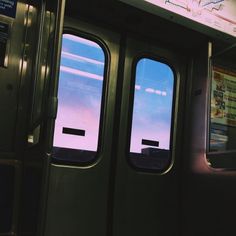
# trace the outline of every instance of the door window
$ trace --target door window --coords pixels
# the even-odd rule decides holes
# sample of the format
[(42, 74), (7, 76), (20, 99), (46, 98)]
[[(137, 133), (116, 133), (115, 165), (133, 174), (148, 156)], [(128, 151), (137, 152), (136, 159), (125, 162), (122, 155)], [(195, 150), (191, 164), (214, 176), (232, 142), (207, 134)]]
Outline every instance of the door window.
[(105, 61), (105, 55), (101, 46), (94, 41), (70, 34), (64, 34), (62, 43), (61, 60), (58, 94), (58, 112), (55, 125), (54, 142), (54, 156), (59, 159), (62, 158), (66, 161), (87, 162), (93, 160), (98, 150), (102, 98), (103, 94), (104, 81)]
[(142, 58), (136, 63), (135, 80), (135, 86), (133, 110), (131, 130), (130, 151), (130, 158), (131, 162), (135, 167), (153, 170), (164, 170), (170, 165), (171, 159), (170, 151), (171, 147), (171, 136), (172, 116), (173, 104), (174, 82), (174, 74), (172, 69), (167, 64), (148, 58)]

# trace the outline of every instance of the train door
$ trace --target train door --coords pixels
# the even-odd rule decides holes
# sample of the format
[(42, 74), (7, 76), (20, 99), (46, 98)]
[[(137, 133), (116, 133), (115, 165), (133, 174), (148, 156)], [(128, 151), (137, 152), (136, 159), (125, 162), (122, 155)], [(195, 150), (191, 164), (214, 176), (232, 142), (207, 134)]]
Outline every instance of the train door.
[(114, 185), (113, 235), (151, 235), (179, 235), (180, 231), (180, 165), (181, 133), (183, 118), (182, 113), (184, 101), (184, 86), (185, 80), (184, 75), (186, 67), (184, 59), (179, 53), (169, 50), (165, 47), (157, 43), (149, 42), (146, 40), (138, 40), (134, 37), (128, 37), (126, 47), (124, 69), (124, 75), (119, 135), (117, 164)]
[(179, 235), (179, 213), (180, 181), (178, 172), (179, 160), (179, 153), (181, 146), (181, 113), (184, 96), (178, 96), (184, 92), (184, 58), (178, 53), (157, 44), (139, 40), (134, 36), (121, 35), (104, 29), (66, 18), (64, 30), (61, 57), (60, 74), (58, 84), (58, 112), (53, 135), (52, 161), (50, 168), (49, 186), (45, 224), (45, 235), (151, 235)]
[(45, 235), (106, 235), (106, 230), (108, 210), (109, 199), (110, 169), (111, 161), (114, 157), (112, 147), (112, 142), (115, 113), (115, 104), (119, 49), (119, 34), (115, 34), (100, 28), (65, 19), (65, 23), (61, 55), (61, 61), (58, 91), (58, 112), (55, 124), (55, 129), (53, 143), (53, 159), (50, 169), (49, 187), (45, 225)]

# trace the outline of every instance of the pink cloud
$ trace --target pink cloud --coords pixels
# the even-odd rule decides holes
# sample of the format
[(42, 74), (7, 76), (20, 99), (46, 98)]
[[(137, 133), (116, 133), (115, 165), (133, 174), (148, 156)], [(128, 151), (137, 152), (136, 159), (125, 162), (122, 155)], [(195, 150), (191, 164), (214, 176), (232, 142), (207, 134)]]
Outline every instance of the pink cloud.
[(145, 130), (145, 126), (142, 128), (137, 129), (131, 132), (131, 141), (130, 148), (131, 152), (134, 152), (141, 153), (141, 149), (149, 146), (143, 145), (141, 144), (142, 140), (142, 139), (146, 139), (155, 141), (159, 141), (159, 148), (164, 149), (169, 149), (170, 135), (170, 129), (167, 128), (169, 127), (164, 127), (164, 126), (158, 129), (158, 127), (155, 127), (155, 129), (149, 128), (151, 129)]
[[(89, 109), (85, 107), (76, 107), (60, 106), (58, 112), (58, 116), (56, 120), (55, 130), (54, 135), (54, 146), (77, 149), (88, 150), (96, 151), (97, 149), (98, 136), (99, 122), (99, 116), (98, 112), (93, 110), (94, 109)], [(63, 127), (65, 127), (85, 130), (85, 136), (79, 136), (64, 134), (62, 132)]]

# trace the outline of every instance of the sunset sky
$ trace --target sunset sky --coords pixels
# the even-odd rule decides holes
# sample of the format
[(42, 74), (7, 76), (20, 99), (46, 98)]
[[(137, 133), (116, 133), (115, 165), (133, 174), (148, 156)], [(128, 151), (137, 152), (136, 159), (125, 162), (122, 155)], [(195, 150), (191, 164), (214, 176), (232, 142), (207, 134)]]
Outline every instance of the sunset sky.
[[(103, 51), (98, 44), (91, 41), (74, 36), (65, 34), (63, 38), (58, 96), (59, 101), (57, 118), (56, 121), (54, 139), (54, 146), (95, 151), (97, 150), (99, 123), (101, 103), (105, 56)], [(141, 152), (141, 148), (148, 147), (141, 145), (141, 140), (144, 139), (159, 141), (159, 147), (165, 149), (169, 149), (170, 127), (174, 76), (170, 67), (162, 63), (148, 59), (142, 59), (137, 63), (133, 121), (131, 140), (131, 152)], [(62, 133), (62, 127), (80, 129), (85, 130), (85, 136), (77, 136)]]
[(167, 65), (154, 60), (146, 59), (141, 59), (138, 63), (136, 69), (136, 84), (140, 88), (135, 90), (134, 107), (131, 138), (131, 147), (130, 145), (131, 152), (141, 152), (141, 149), (147, 147), (142, 145), (141, 144), (141, 139), (146, 139), (155, 141), (159, 141), (159, 148), (165, 149), (169, 149), (171, 115), (173, 91), (174, 76), (171, 68)]

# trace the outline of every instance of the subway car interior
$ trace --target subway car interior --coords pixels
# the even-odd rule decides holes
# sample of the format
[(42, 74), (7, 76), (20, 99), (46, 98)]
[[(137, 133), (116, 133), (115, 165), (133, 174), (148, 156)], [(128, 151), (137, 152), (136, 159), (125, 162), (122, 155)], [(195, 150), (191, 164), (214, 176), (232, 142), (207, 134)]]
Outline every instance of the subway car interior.
[(231, 0), (42, 0), (0, 0), (0, 236), (236, 236), (236, 207), (236, 1)]

